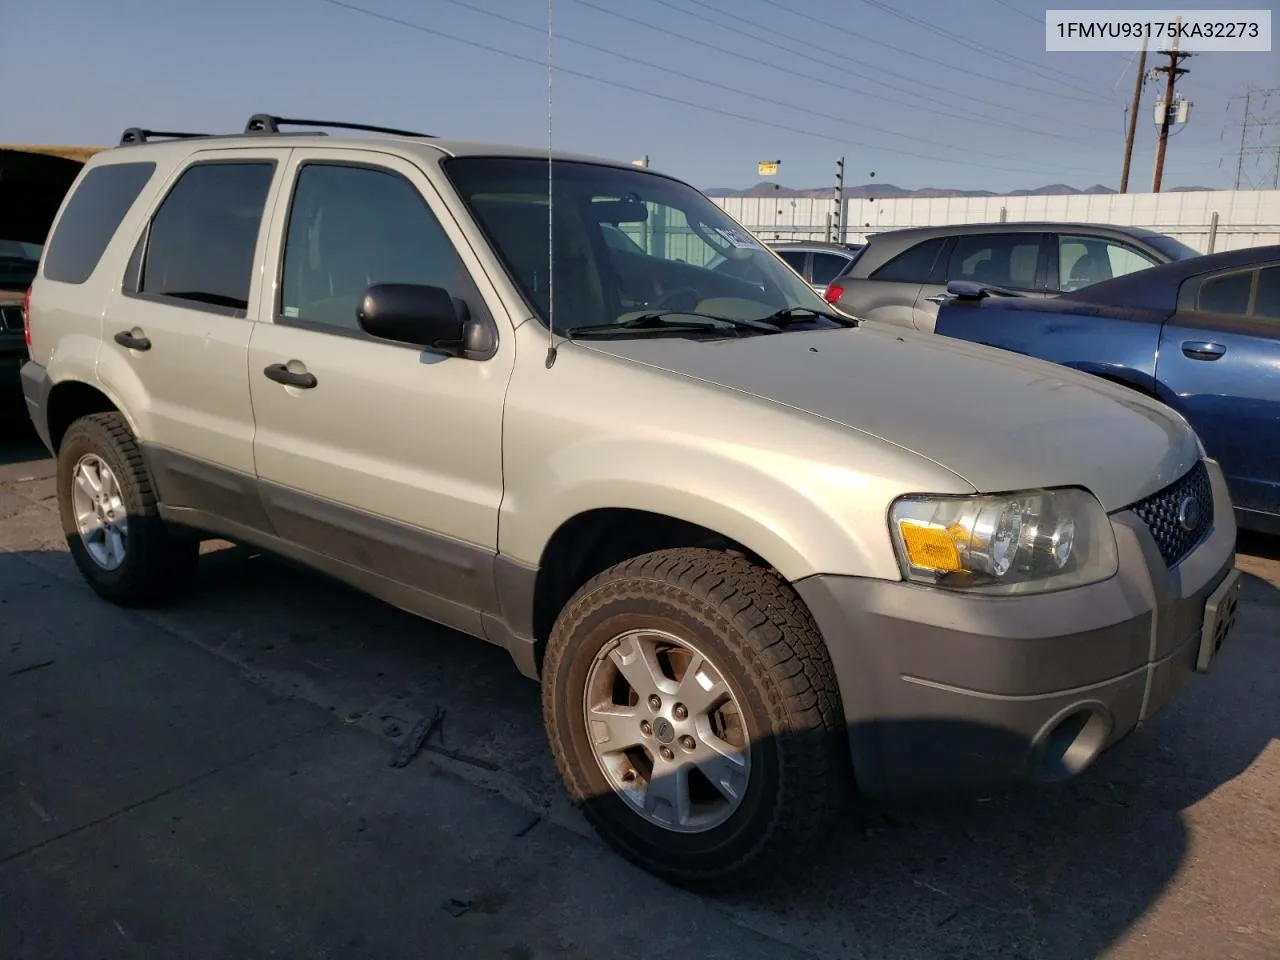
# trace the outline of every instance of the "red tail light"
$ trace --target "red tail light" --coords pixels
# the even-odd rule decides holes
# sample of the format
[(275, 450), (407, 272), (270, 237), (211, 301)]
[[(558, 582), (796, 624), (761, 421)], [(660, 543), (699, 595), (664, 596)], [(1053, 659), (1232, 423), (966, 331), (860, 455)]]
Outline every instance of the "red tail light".
[(827, 303), (833, 305), (838, 303), (844, 292), (844, 288), (838, 284), (832, 283), (827, 286), (824, 292), (824, 298)]
[(29, 286), (23, 298), (22, 311), (22, 318), (24, 330), (25, 343), (29, 349), (32, 344), (32, 340), (30, 324), (30, 311), (31, 289)]

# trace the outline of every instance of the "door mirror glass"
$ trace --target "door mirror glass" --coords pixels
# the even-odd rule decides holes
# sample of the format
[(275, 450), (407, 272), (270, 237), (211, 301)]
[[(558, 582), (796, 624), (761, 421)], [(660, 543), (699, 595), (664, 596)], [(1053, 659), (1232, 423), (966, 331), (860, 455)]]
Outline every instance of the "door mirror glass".
[(356, 310), (356, 320), (365, 332), (377, 338), (449, 353), (460, 353), (464, 348), (465, 322), (457, 304), (447, 291), (439, 287), (405, 283), (382, 283), (368, 286)]

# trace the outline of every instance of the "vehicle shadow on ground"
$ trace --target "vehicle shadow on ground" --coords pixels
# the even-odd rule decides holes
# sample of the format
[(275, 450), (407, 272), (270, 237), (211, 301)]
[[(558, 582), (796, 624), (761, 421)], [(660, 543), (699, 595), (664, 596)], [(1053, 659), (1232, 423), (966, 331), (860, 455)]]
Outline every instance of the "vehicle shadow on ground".
[[(1239, 629), (1208, 677), (1195, 677), (1160, 717), (1109, 752), (1082, 776), (1065, 784), (1019, 789), (989, 797), (947, 797), (860, 804), (799, 871), (781, 872), (761, 889), (716, 900), (715, 907), (785, 935), (802, 917), (813, 928), (837, 926), (846, 945), (840, 955), (894, 958), (1035, 956), (1049, 960), (1098, 956), (1131, 929), (1161, 895), (1186, 860), (1190, 837), (1184, 811), (1243, 773), (1280, 731), (1280, 677), (1272, 668), (1280, 591), (1261, 579), (1249, 578)], [(173, 631), (243, 665), (254, 679), (285, 696), (312, 700), (384, 738), (389, 754), (402, 742), (415, 718), (439, 710), (443, 718), (428, 747), (476, 769), (514, 781), (534, 802), (563, 795), (542, 732), (538, 686), (518, 675), (503, 650), (425, 623), (318, 576), (245, 548), (214, 545), (203, 559), (198, 592), (179, 604), (154, 613)]]

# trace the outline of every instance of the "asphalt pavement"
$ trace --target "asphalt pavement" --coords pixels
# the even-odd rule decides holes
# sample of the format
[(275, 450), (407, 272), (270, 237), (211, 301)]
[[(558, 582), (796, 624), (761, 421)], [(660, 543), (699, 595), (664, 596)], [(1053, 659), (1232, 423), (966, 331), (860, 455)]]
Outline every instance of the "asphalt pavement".
[[(1243, 538), (1240, 567), (1249, 574), (1237, 631), (1209, 676), (1196, 678), (1166, 711), (1071, 783), (990, 796), (859, 807), (806, 867), (750, 895), (677, 892), (625, 863), (599, 844), (565, 802), (541, 731), (537, 685), (520, 677), (503, 651), (421, 621), (257, 552), (220, 543), (207, 544), (198, 591), (175, 607), (126, 611), (99, 601), (81, 581), (65, 549), (57, 519), (51, 461), (27, 434), (0, 439), (0, 933), (0, 956), (14, 960), (94, 957), (519, 958), (1027, 958), (1031, 960), (1280, 958), (1280, 540)], [(427, 743), (404, 767), (391, 764), (418, 723), (434, 720)]]

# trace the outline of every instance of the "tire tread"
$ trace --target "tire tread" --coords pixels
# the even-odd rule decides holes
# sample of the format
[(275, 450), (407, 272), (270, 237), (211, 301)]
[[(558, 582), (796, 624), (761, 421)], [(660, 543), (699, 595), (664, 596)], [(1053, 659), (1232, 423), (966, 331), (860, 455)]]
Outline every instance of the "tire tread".
[[(127, 576), (120, 583), (109, 585), (93, 577), (91, 569), (84, 574), (96, 591), (107, 599), (124, 606), (149, 606), (175, 598), (189, 586), (195, 571), (199, 550), (198, 541), (175, 538), (159, 513), (159, 499), (141, 447), (123, 414), (116, 412), (89, 414), (72, 423), (62, 438), (61, 449), (73, 448), (81, 438), (100, 455), (110, 450), (124, 462), (124, 475), (118, 477), (126, 502), (136, 499), (129, 516), (129, 551), (134, 554)], [(68, 542), (79, 536), (73, 525), (64, 521)], [(84, 562), (76, 560), (84, 568)]]
[[(794, 859), (798, 850), (820, 838), (845, 809), (852, 781), (840, 694), (825, 643), (810, 613), (788, 583), (774, 571), (723, 551), (684, 548), (658, 551), (627, 560), (592, 578), (574, 594), (554, 626), (544, 661), (543, 710), (549, 732), (557, 729), (558, 704), (551, 679), (562, 667), (575, 627), (602, 605), (626, 599), (657, 599), (680, 606), (720, 629), (721, 636), (740, 639), (733, 653), (764, 693), (773, 735), (786, 743), (779, 753), (782, 801), (776, 805), (769, 825), (734, 861), (702, 867), (679, 867), (649, 861), (635, 850), (622, 847), (621, 852), (650, 871), (680, 885), (693, 886), (715, 881), (718, 888), (754, 883), (763, 873), (775, 872), (780, 861)], [(587, 793), (586, 783), (558, 737), (549, 737), (557, 766), (575, 801), (581, 805)], [(582, 810), (598, 831), (600, 827), (586, 804)]]

